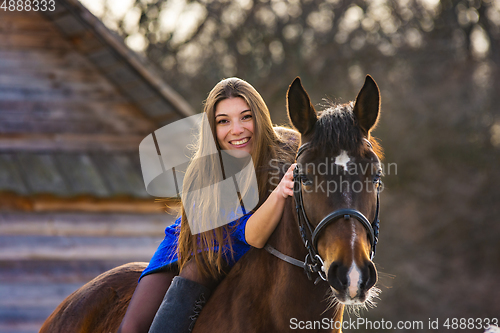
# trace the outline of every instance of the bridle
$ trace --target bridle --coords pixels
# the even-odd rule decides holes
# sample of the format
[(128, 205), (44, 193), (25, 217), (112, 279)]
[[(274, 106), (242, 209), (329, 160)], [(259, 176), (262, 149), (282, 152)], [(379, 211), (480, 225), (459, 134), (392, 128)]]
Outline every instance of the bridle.
[[(348, 220), (352, 218), (356, 219), (363, 225), (367, 232), (371, 244), (370, 259), (373, 260), (376, 252), (376, 246), (378, 242), (380, 220), (379, 222), (380, 193), (382, 185), (381, 178), (381, 172), (377, 172), (376, 178), (372, 181), (376, 186), (377, 191), (376, 210), (374, 219), (372, 223), (359, 211), (355, 209), (347, 208), (337, 210), (329, 214), (322, 219), (316, 227), (311, 224), (304, 208), (302, 194), (302, 185), (301, 181), (303, 176), (298, 164), (293, 171), (294, 186), (293, 191), (293, 195), (296, 207), (298, 225), (303, 242), (308, 252), (303, 262), (284, 254), (267, 244), (265, 248), (268, 252), (285, 261), (291, 264), (304, 268), (309, 280), (312, 280), (311, 273), (316, 273), (320, 276), (315, 280), (315, 284), (322, 280), (327, 280), (325, 271), (323, 267), (324, 263), (318, 252), (317, 247), (318, 238), (321, 233), (327, 226), (341, 218)], [(296, 157), (296, 161), (303, 152), (309, 148), (309, 143), (304, 143), (298, 150)], [(371, 143), (366, 139), (364, 139), (371, 149), (372, 147)]]

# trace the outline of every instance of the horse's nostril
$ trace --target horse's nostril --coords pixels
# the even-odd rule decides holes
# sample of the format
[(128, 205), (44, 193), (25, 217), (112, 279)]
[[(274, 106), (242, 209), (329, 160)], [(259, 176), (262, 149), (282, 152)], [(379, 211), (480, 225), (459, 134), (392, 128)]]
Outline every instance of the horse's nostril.
[(374, 286), (378, 279), (377, 272), (373, 263), (371, 261), (367, 263), (368, 273), (368, 278), (366, 279), (366, 283), (365, 290), (367, 290)]
[(336, 290), (340, 292), (344, 291), (346, 290), (348, 286), (347, 273), (347, 269), (343, 265), (338, 262), (333, 262), (330, 266), (328, 273), (328, 281), (331, 286)]

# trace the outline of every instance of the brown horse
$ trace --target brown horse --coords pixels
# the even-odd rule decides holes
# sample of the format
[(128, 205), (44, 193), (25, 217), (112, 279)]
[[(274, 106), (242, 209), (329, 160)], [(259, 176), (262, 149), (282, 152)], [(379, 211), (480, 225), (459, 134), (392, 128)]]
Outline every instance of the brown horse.
[[(236, 264), (214, 292), (201, 313), (194, 328), (194, 332), (285, 332), (306, 329), (319, 332), (341, 332), (344, 306), (362, 306), (370, 302), (376, 291), (377, 274), (371, 258), (378, 235), (378, 197), (380, 182), (379, 148), (369, 134), (378, 120), (380, 101), (379, 89), (371, 77), (367, 76), (365, 83), (353, 104), (333, 105), (318, 116), (298, 78), (288, 87), (287, 106), (291, 122), (300, 133), (302, 145), (297, 155), (294, 197), (287, 200), (281, 221), (269, 240), (267, 250), (253, 248)], [(139, 276), (145, 264), (133, 263), (116, 268), (97, 277), (68, 297), (44, 323), (40, 333), (84, 332), (101, 333), (116, 332), (135, 288)], [(320, 275), (315, 284), (307, 277), (316, 273)]]

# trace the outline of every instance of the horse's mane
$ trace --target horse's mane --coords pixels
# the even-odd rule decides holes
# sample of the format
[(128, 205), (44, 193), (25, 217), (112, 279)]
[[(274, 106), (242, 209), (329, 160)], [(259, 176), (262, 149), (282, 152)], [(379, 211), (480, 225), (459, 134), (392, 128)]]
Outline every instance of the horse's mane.
[[(323, 111), (318, 112), (319, 116), (315, 129), (310, 141), (310, 146), (315, 148), (320, 156), (326, 156), (338, 153), (343, 149), (352, 155), (365, 155), (368, 148), (363, 139), (363, 134), (357, 125), (357, 121), (353, 112), (354, 102), (343, 104), (335, 104), (328, 100), (326, 107)], [(370, 136), (369, 139), (373, 150), (378, 157), (382, 159), (383, 152), (375, 137)]]

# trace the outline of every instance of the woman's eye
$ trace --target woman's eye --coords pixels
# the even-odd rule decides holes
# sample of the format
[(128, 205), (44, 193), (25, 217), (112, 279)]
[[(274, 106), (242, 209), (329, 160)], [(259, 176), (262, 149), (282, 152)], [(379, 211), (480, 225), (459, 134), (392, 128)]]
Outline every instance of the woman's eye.
[(227, 123), (227, 120), (226, 119), (222, 119), (218, 121), (217, 124), (223, 124)]
[(241, 119), (243, 120), (247, 120), (252, 118), (252, 115), (246, 115)]

